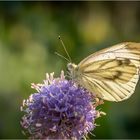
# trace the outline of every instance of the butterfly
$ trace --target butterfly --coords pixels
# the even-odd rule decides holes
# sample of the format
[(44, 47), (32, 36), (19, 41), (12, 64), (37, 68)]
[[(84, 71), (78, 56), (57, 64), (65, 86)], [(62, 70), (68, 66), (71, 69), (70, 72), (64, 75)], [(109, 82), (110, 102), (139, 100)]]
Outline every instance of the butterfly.
[(89, 92), (94, 93), (100, 98), (104, 100), (117, 102), (122, 101), (127, 99), (133, 94), (139, 78), (140, 70), (140, 43), (126, 42), (124, 42), (102, 50), (97, 52), (90, 55), (84, 59), (77, 65), (73, 63), (72, 62), (68, 63), (67, 67), (69, 72), (69, 74), (72, 79), (76, 84), (80, 85), (88, 90)]

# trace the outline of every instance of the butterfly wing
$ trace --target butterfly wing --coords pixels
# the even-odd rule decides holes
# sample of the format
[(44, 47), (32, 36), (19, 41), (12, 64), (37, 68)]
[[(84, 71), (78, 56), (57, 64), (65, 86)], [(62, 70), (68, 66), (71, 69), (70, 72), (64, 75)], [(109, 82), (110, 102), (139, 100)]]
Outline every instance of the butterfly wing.
[(125, 42), (127, 43), (122, 43), (106, 49), (100, 51), (89, 56), (82, 61), (78, 64), (78, 68), (77, 75), (81, 75), (76, 77), (79, 84), (86, 88), (90, 91), (97, 94), (99, 97), (105, 100), (112, 101), (121, 101), (126, 99), (130, 97), (134, 92), (137, 83), (139, 78), (140, 62), (140, 43), (139, 43)]

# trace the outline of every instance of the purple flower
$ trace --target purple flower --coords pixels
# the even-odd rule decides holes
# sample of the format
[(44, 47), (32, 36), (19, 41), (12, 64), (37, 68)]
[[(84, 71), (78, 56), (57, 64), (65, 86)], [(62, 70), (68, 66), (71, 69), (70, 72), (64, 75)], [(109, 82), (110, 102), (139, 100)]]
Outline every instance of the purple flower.
[(94, 97), (85, 89), (81, 87), (75, 85), (72, 81), (68, 80), (65, 79), (63, 71), (62, 70), (61, 76), (62, 77), (53, 79), (53, 74), (48, 75), (47, 73), (46, 80), (44, 80), (44, 84), (32, 84), (32, 88), (35, 88), (38, 92), (33, 94), (29, 97), (29, 99), (23, 101), (22, 111), (25, 111), (26, 114), (23, 117), (21, 123), (24, 129), (28, 132), (31, 137), (31, 138), (48, 139), (72, 139), (70, 138), (78, 139), (82, 138), (82, 137), (95, 128), (95, 126), (94, 122), (98, 114), (92, 101)]

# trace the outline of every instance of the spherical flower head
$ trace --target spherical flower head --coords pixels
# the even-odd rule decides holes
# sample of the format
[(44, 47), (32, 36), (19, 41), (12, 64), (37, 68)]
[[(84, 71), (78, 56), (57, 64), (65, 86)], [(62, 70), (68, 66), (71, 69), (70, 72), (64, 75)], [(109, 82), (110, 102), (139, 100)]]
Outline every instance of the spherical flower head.
[(53, 78), (53, 74), (52, 72), (49, 76), (47, 73), (46, 80), (44, 80), (44, 84), (32, 84), (32, 88), (35, 88), (38, 92), (33, 94), (29, 97), (29, 99), (23, 101), (22, 111), (25, 111), (26, 113), (23, 117), (21, 123), (24, 129), (28, 132), (31, 137), (31, 138), (48, 139), (79, 139), (95, 128), (95, 124), (94, 123), (98, 113), (95, 109), (95, 107), (92, 102), (94, 97), (85, 89), (74, 84), (71, 80), (67, 80), (65, 79), (63, 71), (62, 70), (60, 78)]

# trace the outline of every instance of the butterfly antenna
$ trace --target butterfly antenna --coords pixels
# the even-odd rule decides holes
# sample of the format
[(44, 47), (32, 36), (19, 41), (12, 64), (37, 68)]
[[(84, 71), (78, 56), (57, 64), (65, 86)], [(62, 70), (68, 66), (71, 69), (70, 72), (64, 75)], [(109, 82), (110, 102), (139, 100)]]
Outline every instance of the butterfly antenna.
[(59, 35), (59, 39), (62, 45), (64, 50), (66, 53), (68, 57), (69, 62), (72, 62), (71, 58), (65, 46), (63, 41)]
[(65, 57), (57, 52), (55, 52), (56, 55), (64, 59), (68, 62), (70, 62), (70, 60)]

